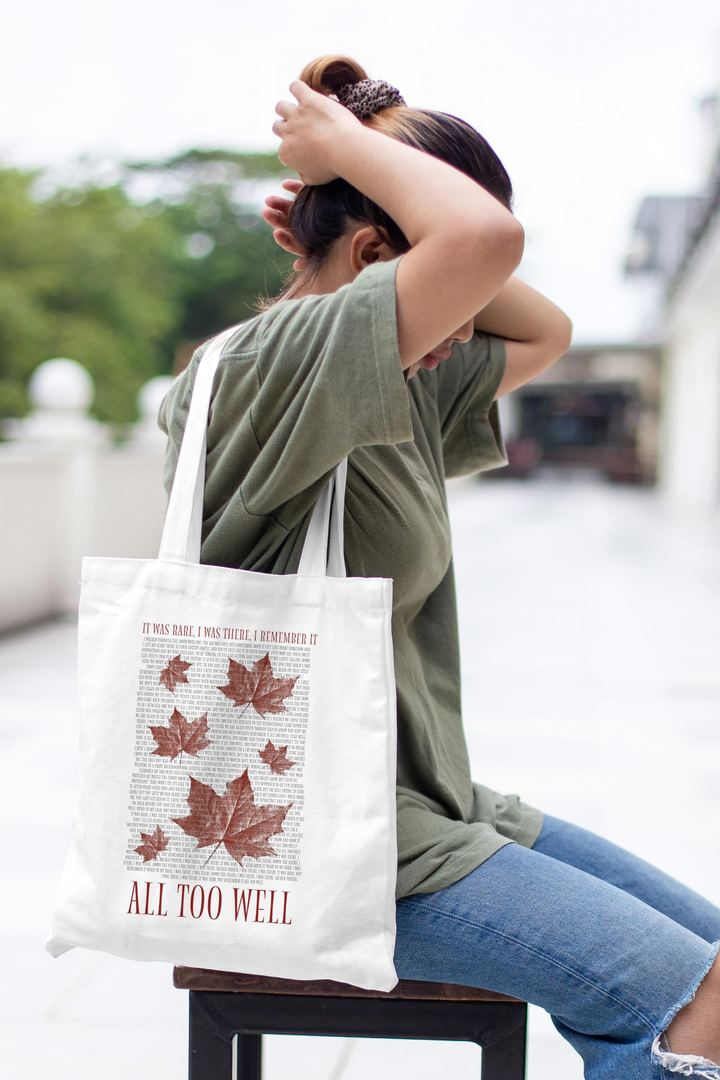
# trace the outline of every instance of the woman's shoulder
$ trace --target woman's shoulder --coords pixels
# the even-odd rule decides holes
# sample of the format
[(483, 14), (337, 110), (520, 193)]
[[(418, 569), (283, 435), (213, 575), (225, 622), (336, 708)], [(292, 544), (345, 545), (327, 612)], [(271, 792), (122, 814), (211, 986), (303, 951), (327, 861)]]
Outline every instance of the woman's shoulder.
[(265, 312), (256, 326), (263, 370), (278, 360), (303, 365), (311, 358), (336, 354), (351, 363), (356, 353), (387, 352), (391, 363), (397, 352), (395, 275), (398, 259), (368, 266), (352, 281), (329, 293), (308, 294), (303, 297), (279, 301)]
[(354, 280), (329, 293), (307, 294), (301, 297), (278, 300), (251, 322), (255, 324), (253, 328), (261, 340), (287, 331), (300, 332), (307, 328), (311, 333), (318, 329), (327, 330), (331, 324), (362, 324), (366, 319), (375, 320), (386, 311), (395, 313), (395, 281), (398, 258), (366, 267)]
[[(325, 335), (337, 324), (352, 326), (367, 319), (373, 323), (386, 312), (394, 315), (395, 276), (399, 258), (369, 266), (351, 282), (330, 293), (311, 294), (272, 302), (263, 310), (239, 324), (223, 348), (222, 360), (237, 358), (261, 351), (265, 345), (273, 349), (279, 344), (291, 349), (294, 340), (302, 350), (307, 346), (308, 336)], [(195, 355), (194, 360), (202, 356), (204, 345)], [(390, 294), (386, 303), (381, 302), (386, 294)]]
[[(302, 332), (303, 328), (313, 323), (322, 312), (332, 305), (331, 297), (326, 295), (307, 295), (302, 297), (274, 302), (261, 311), (238, 324), (222, 348), (221, 361), (238, 360), (258, 353), (267, 345), (286, 335), (296, 335)], [(203, 344), (194, 355), (191, 367), (195, 367), (201, 358), (208, 343)]]
[[(222, 348), (218, 371), (216, 388), (222, 387), (222, 396), (227, 397), (233, 387), (239, 387), (247, 383), (255, 383), (259, 354), (264, 351), (268, 359), (279, 353), (291, 362), (295, 349), (303, 350), (303, 329), (323, 305), (324, 296), (309, 295), (301, 298), (277, 302), (231, 328), (218, 332), (225, 333), (232, 330)], [(174, 419), (184, 422), (198, 369), (206, 351), (218, 335), (214, 335), (196, 348), (187, 367), (175, 378), (162, 402), (158, 418), (161, 429), (168, 433)]]
[[(319, 380), (328, 388), (336, 387), (338, 393), (353, 380), (351, 374), (357, 364), (377, 375), (377, 368), (388, 369), (387, 377), (393, 383), (398, 380), (406, 400), (397, 346), (395, 294), (395, 273), (398, 259), (368, 267), (354, 280), (332, 293), (312, 294), (276, 302), (236, 326), (223, 346), (216, 390), (224, 400), (253, 397), (266, 385), (271, 400), (291, 390), (302, 397), (311, 383)], [(176, 416), (182, 421), (187, 409), (197, 369), (208, 346), (209, 340), (197, 349), (188, 368), (171, 386), (161, 409), (160, 424), (165, 431)]]
[(177, 392), (183, 388), (191, 389), (199, 366), (207, 349), (220, 334), (229, 334), (222, 348), (220, 359), (220, 372), (231, 371), (238, 374), (242, 372), (244, 366), (242, 361), (249, 361), (254, 364), (257, 355), (262, 349), (269, 331), (279, 323), (281, 327), (289, 321), (301, 321), (304, 311), (309, 314), (310, 302), (318, 297), (306, 297), (293, 301), (278, 302), (235, 325), (219, 332), (201, 343), (195, 350), (187, 367), (177, 378), (171, 389)]

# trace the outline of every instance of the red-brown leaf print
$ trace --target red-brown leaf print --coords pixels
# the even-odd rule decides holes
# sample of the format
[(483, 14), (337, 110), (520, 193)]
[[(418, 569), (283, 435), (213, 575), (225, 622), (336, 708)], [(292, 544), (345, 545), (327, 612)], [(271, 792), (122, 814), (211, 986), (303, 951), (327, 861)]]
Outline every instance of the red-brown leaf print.
[(294, 766), (295, 762), (288, 760), (287, 753), (288, 745), (276, 748), (271, 741), (268, 741), (264, 749), (258, 751), (260, 757), (265, 764), (269, 765), (272, 773), (281, 775), (287, 770)]
[(185, 674), (186, 670), (193, 664), (181, 660), (181, 654), (179, 654), (168, 661), (168, 666), (161, 671), (159, 680), (160, 684), (165, 686), (171, 692), (175, 693), (175, 688), (178, 683), (188, 683), (189, 681)]
[(254, 663), (251, 672), (241, 663), (229, 658), (228, 684), (217, 688), (233, 701), (235, 706), (252, 704), (257, 713), (264, 718), (267, 713), (277, 713), (288, 711), (282, 700), (291, 695), (298, 676), (292, 678), (280, 679), (275, 678), (268, 653), (263, 657)]
[(143, 857), (143, 862), (147, 862), (157, 858), (158, 854), (166, 849), (169, 842), (159, 824), (151, 835), (140, 832), (142, 843), (133, 850)]
[(211, 787), (191, 777), (187, 801), (191, 809), (190, 815), (180, 819), (171, 819), (183, 829), (186, 834), (198, 840), (197, 848), (215, 846), (206, 863), (223, 843), (230, 856), (241, 865), (243, 857), (277, 856), (268, 843), (269, 837), (283, 831), (282, 824), (292, 803), (285, 806), (256, 806), (247, 768), (242, 775), (226, 785), (225, 793), (220, 797)]
[(208, 729), (207, 713), (190, 723), (175, 707), (167, 727), (161, 726), (149, 726), (154, 739), (158, 744), (156, 749), (151, 752), (155, 755), (169, 757), (173, 760), (183, 752), (194, 757), (213, 742), (205, 737)]

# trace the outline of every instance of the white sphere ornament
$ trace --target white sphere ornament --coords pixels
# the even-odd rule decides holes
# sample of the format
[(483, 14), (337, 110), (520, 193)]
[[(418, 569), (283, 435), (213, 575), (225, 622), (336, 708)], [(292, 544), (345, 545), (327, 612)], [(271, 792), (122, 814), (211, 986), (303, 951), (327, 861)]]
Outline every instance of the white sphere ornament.
[(79, 412), (83, 414), (87, 413), (94, 400), (95, 388), (91, 375), (83, 365), (71, 359), (65, 358), (54, 358), (41, 363), (34, 371), (29, 382), (28, 390), (31, 403), (35, 409)]
[(162, 402), (174, 380), (173, 376), (165, 375), (150, 378), (140, 389), (137, 400), (140, 419), (135, 425), (131, 439), (131, 444), (137, 447), (143, 446), (154, 452), (164, 451), (167, 439), (165, 433), (158, 427), (158, 413)]
[(54, 445), (59, 449), (74, 449), (106, 442), (110, 435), (110, 428), (87, 415), (96, 395), (92, 376), (82, 364), (67, 358), (54, 358), (40, 364), (29, 379), (28, 390), (32, 410), (25, 418), (6, 421), (2, 426), (5, 436), (16, 443), (42, 445), (46, 450)]
[(141, 418), (145, 420), (149, 420), (156, 424), (158, 412), (162, 402), (174, 380), (172, 376), (166, 375), (160, 375), (150, 379), (142, 386), (138, 394), (138, 407)]

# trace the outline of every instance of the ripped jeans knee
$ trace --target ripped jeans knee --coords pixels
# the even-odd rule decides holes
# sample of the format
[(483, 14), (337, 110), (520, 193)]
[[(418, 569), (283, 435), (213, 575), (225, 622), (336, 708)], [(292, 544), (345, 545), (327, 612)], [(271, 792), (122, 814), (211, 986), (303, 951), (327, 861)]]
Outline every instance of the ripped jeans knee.
[(720, 1066), (706, 1058), (694, 1055), (682, 1054), (676, 1054), (670, 1051), (664, 1032), (654, 1040), (652, 1047), (652, 1062), (663, 1070), (663, 1075), (693, 1077), (704, 1080), (720, 1080)]
[(715, 962), (720, 948), (720, 941), (715, 941), (711, 957), (704, 969), (678, 1005), (668, 1014), (663, 1023), (663, 1030), (653, 1041), (651, 1053), (653, 1066), (660, 1069), (661, 1077), (694, 1077), (700, 1080), (720, 1080), (720, 1064), (701, 1056), (690, 1054), (677, 1054), (670, 1050), (667, 1034), (668, 1027), (677, 1014), (694, 999), (698, 989)]

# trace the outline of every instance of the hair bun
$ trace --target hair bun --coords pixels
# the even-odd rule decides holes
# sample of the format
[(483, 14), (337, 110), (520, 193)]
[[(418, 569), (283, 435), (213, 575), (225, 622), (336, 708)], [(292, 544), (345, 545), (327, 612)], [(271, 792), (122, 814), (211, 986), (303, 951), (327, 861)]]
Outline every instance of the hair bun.
[(310, 63), (301, 72), (300, 79), (313, 89), (340, 102), (361, 121), (387, 108), (407, 104), (398, 90), (383, 80), (371, 80), (359, 63), (350, 58), (339, 56), (324, 56)]
[(299, 76), (300, 80), (307, 84), (311, 89), (329, 96), (336, 93), (342, 88), (350, 84), (355, 84), (368, 79), (367, 73), (360, 64), (350, 58), (336, 55), (327, 55), (319, 58), (306, 65)]

